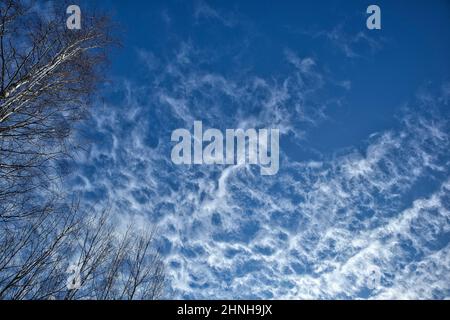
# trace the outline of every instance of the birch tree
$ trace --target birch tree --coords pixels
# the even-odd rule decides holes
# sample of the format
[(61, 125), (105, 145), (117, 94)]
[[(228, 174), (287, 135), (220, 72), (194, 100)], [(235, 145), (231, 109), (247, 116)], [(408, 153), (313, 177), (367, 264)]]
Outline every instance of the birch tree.
[[(88, 115), (91, 102), (102, 79), (102, 68), (105, 64), (108, 48), (115, 42), (111, 34), (111, 22), (107, 15), (83, 14), (81, 30), (69, 30), (66, 25), (66, 5), (54, 5), (45, 11), (28, 1), (14, 0), (0, 0), (0, 299), (160, 299), (164, 286), (164, 266), (154, 242), (155, 231), (137, 231), (129, 228), (124, 233), (118, 230), (110, 211), (84, 207), (77, 197), (67, 197), (70, 191), (64, 190), (59, 182), (64, 174), (59, 162), (72, 156), (79, 144), (73, 138), (76, 124)], [(72, 265), (79, 269), (76, 287), (69, 286), (67, 270)]]
[(57, 160), (72, 155), (76, 146), (71, 138), (75, 124), (86, 116), (90, 100), (101, 77), (101, 66), (105, 61), (107, 48), (112, 42), (109, 19), (105, 16), (86, 16), (83, 20), (83, 28), (79, 30), (68, 30), (65, 21), (66, 15), (63, 7), (53, 7), (43, 14), (30, 5), (26, 7), (21, 0), (1, 0), (0, 5), (0, 217), (4, 219), (28, 216), (44, 210), (47, 205), (35, 194), (38, 189), (41, 196), (45, 191), (47, 198), (53, 200), (53, 196), (49, 194), (51, 190), (51, 182), (59, 178), (62, 172), (58, 166)]

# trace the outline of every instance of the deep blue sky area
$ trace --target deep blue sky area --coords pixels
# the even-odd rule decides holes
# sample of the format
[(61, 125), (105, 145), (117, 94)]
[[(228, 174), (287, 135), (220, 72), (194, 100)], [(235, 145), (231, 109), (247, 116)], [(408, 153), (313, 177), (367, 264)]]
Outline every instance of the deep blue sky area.
[[(272, 1), (215, 1), (207, 2), (214, 8), (230, 12), (239, 25), (236, 29), (224, 29), (220, 21), (211, 21), (207, 24), (195, 22), (192, 8), (200, 3), (181, 1), (134, 1), (130, 2), (120, 1), (104, 1), (94, 4), (111, 11), (123, 34), (123, 48), (114, 55), (111, 74), (144, 81), (147, 72), (140, 61), (136, 59), (136, 48), (150, 50), (156, 54), (167, 55), (182, 41), (191, 41), (205, 50), (222, 50), (223, 58), (210, 68), (225, 73), (238, 72), (242, 69), (250, 69), (256, 74), (270, 77), (287, 71), (283, 61), (283, 49), (289, 48), (303, 55), (317, 57), (323, 64), (324, 69), (338, 79), (351, 80), (352, 91), (345, 96), (345, 104), (331, 111), (333, 119), (327, 123), (329, 130), (316, 129), (311, 132), (311, 145), (323, 152), (334, 151), (339, 148), (351, 146), (370, 134), (394, 125), (394, 118), (400, 106), (414, 96), (415, 90), (431, 82), (439, 83), (448, 81), (450, 66), (450, 5), (448, 1), (384, 1), (376, 2), (382, 9), (382, 31), (364, 31), (367, 15), (364, 11), (371, 2), (365, 1), (284, 1), (280, 3)], [(344, 59), (340, 49), (320, 36), (312, 37), (307, 35), (333, 30), (341, 27), (343, 35), (350, 37), (362, 31), (377, 39), (379, 48), (373, 49), (366, 43), (354, 43), (355, 50), (361, 49), (356, 59)], [(243, 56), (242, 61), (236, 61), (236, 56)], [(243, 49), (243, 38), (247, 42)]]
[[(168, 297), (185, 298), (450, 298), (450, 288), (449, 104), (450, 98), (450, 2), (442, 0), (421, 1), (126, 1), (105, 0), (80, 3), (112, 14), (122, 45), (113, 49), (107, 75), (111, 80), (101, 90), (101, 100), (84, 132), (93, 142), (87, 155), (80, 158), (72, 187), (83, 191), (89, 201), (108, 201), (124, 217), (138, 217), (141, 224), (158, 225), (161, 231), (159, 242), (168, 266)], [(177, 166), (170, 161), (171, 133), (176, 128), (192, 129), (194, 120), (201, 120), (206, 127), (222, 129), (243, 127), (280, 128), (280, 172), (265, 178), (254, 167), (222, 166)], [(367, 7), (372, 4), (381, 7), (381, 31), (366, 28)]]

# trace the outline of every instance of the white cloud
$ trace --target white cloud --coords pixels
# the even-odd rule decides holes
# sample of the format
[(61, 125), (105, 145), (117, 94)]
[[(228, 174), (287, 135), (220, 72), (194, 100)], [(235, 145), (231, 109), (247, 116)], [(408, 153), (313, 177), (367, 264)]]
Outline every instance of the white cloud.
[[(322, 116), (309, 110), (310, 92), (319, 92), (326, 81), (316, 61), (286, 50), (287, 61), (296, 67), (285, 78), (267, 79), (250, 74), (232, 76), (211, 72), (199, 67), (200, 52), (191, 45), (185, 43), (172, 59), (158, 59), (163, 64), (151, 83), (140, 86), (122, 81), (123, 100), (94, 115), (90, 130), (101, 136), (102, 144), (94, 145), (86, 158), (79, 158), (84, 169), (78, 173), (84, 182), (78, 189), (87, 192), (103, 187), (114, 211), (123, 214), (139, 223), (157, 224), (163, 238), (170, 242), (167, 258), (171, 287), (178, 297), (216, 298), (344, 298), (362, 296), (372, 270), (381, 272), (381, 283), (367, 293), (374, 297), (403, 298), (430, 298), (436, 293), (448, 295), (449, 242), (442, 248), (433, 248), (442, 235), (448, 234), (448, 203), (449, 181), (441, 181), (440, 174), (448, 175), (448, 120), (436, 113), (445, 96), (423, 95), (417, 108), (407, 108), (399, 127), (369, 137), (365, 150), (350, 150), (338, 156), (325, 158), (321, 161), (295, 162), (283, 153), (280, 173), (274, 177), (260, 177), (252, 167), (173, 166), (170, 161), (170, 134), (173, 124), (190, 125), (196, 118), (213, 127), (244, 127), (273, 126), (282, 128), (285, 134), (301, 132), (308, 120), (319, 126)], [(425, 176), (441, 182), (440, 186), (428, 190), (405, 209), (403, 199)], [(157, 139), (158, 143), (148, 146), (149, 136)]]

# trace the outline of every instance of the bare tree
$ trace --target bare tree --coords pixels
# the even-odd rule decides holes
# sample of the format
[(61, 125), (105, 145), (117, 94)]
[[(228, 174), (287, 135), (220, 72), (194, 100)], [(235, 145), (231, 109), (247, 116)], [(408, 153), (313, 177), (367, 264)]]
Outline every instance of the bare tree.
[(32, 5), (26, 6), (20, 0), (0, 0), (0, 204), (0, 218), (13, 218), (30, 215), (42, 211), (42, 206), (46, 206), (33, 191), (39, 189), (40, 196), (44, 190), (51, 192), (51, 182), (59, 177), (60, 173), (56, 160), (71, 155), (75, 146), (72, 140), (72, 130), (77, 121), (85, 117), (88, 110), (89, 101), (100, 78), (100, 67), (105, 60), (106, 50), (113, 40), (110, 36), (110, 24), (107, 16), (83, 16), (83, 26), (81, 30), (68, 30), (65, 21), (66, 16), (63, 7), (55, 7), (44, 15), (38, 13)]
[[(75, 202), (68, 206), (62, 206), (50, 214), (33, 216), (28, 219), (16, 220), (14, 224), (9, 222), (6, 229), (3, 223), (0, 241), (0, 299), (96, 299), (100, 300), (123, 299), (157, 299), (161, 297), (165, 283), (164, 266), (158, 251), (154, 246), (154, 232), (132, 232), (131, 227), (121, 233), (114, 227), (109, 210), (96, 211), (92, 209), (87, 212), (80, 210), (79, 203)], [(78, 271), (78, 286), (71, 287), (67, 266), (74, 266)]]
[[(75, 124), (87, 116), (90, 103), (98, 83), (102, 80), (100, 66), (105, 63), (107, 49), (114, 41), (110, 35), (111, 24), (107, 16), (83, 14), (83, 24), (81, 30), (67, 30), (65, 6), (56, 6), (43, 14), (27, 1), (15, 0), (0, 0), (0, 299), (156, 299), (161, 297), (164, 284), (164, 264), (154, 245), (155, 232), (137, 232), (130, 228), (125, 232), (119, 232), (113, 223), (109, 210), (83, 209), (78, 201), (68, 201), (66, 194), (58, 182), (62, 174), (59, 161), (72, 155), (77, 146), (73, 138)], [(67, 267), (72, 265), (78, 268), (77, 285), (72, 287), (68, 281)]]

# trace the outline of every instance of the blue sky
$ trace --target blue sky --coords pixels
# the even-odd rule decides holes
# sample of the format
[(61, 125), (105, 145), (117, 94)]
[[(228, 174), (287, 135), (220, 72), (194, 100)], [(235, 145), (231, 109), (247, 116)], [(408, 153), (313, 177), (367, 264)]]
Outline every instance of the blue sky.
[[(94, 6), (111, 11), (119, 25), (123, 46), (113, 52), (107, 74), (111, 81), (103, 87), (90, 120), (83, 127), (83, 138), (92, 141), (87, 151), (77, 157), (75, 171), (69, 182), (71, 188), (82, 193), (86, 202), (110, 205), (120, 225), (132, 222), (138, 228), (158, 227), (160, 236), (158, 242), (168, 267), (168, 298), (273, 298), (277, 299), (332, 298), (450, 298), (450, 182), (449, 178), (450, 24), (450, 3), (446, 1), (282, 1), (95, 1)], [(170, 161), (171, 133), (176, 128), (192, 129), (194, 120), (200, 120), (209, 128), (280, 128), (280, 172), (273, 176), (261, 176), (255, 166), (177, 166)], [(368, 30), (366, 9), (371, 3), (381, 7), (382, 30)]]

